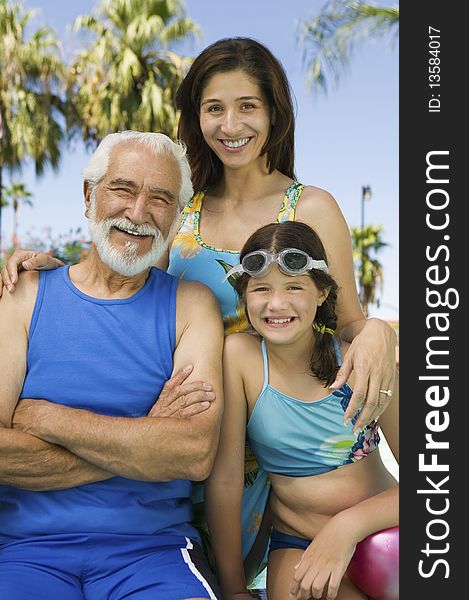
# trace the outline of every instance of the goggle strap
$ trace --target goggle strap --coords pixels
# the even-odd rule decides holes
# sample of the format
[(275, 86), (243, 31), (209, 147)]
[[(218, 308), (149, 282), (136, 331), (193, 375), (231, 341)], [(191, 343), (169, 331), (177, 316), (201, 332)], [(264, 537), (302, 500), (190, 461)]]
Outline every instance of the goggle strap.
[(310, 259), (312, 260), (311, 267), (312, 268), (324, 271), (325, 273), (329, 273), (328, 267), (325, 261), (321, 259), (321, 260)]
[(225, 275), (222, 281), (225, 282), (231, 275), (244, 272), (244, 269), (242, 265), (240, 264), (233, 266)]

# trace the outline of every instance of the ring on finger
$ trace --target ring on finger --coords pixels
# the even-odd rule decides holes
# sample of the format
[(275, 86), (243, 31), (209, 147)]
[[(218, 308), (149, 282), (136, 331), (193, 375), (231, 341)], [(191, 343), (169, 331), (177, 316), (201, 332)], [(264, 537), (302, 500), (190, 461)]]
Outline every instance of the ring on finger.
[(392, 390), (390, 389), (385, 390), (381, 389), (379, 389), (379, 393), (381, 393), (387, 395), (388, 397), (392, 397)]

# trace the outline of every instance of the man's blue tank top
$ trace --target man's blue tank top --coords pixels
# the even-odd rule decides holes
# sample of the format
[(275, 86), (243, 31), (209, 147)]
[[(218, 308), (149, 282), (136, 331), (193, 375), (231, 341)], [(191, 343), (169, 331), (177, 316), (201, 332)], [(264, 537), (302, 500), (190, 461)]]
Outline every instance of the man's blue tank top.
[[(67, 266), (54, 270), (40, 272), (38, 292), (30, 327), (26, 377), (20, 397), (41, 399), (110, 416), (137, 417), (146, 415), (156, 400), (166, 380), (171, 376), (175, 343), (177, 278), (155, 268), (151, 270), (145, 285), (130, 298), (105, 300), (91, 297), (78, 290), (70, 280)], [(191, 481), (151, 482), (137, 481), (118, 476), (108, 480), (59, 491), (36, 492), (0, 485), (0, 542), (32, 536), (63, 533), (100, 533), (180, 535), (200, 539), (191, 524), (192, 514)]]

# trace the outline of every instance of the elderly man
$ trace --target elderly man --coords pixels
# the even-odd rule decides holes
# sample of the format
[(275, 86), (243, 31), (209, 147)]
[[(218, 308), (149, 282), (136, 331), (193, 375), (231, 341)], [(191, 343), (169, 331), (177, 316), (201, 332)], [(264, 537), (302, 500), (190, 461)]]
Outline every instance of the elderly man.
[(107, 136), (98, 147), (84, 171), (84, 198), (94, 246), (88, 258), (79, 264), (50, 271), (24, 273), (18, 282), (14, 300), (4, 293), (0, 305), (0, 599), (11, 600), (47, 599), (76, 600), (217, 598), (217, 594), (195, 530), (191, 525), (191, 480), (205, 480), (211, 469), (217, 445), (222, 410), (221, 369), (223, 334), (218, 305), (209, 290), (198, 283), (181, 281), (153, 266), (166, 250), (180, 208), (191, 196), (190, 170), (183, 148), (162, 134), (124, 132)]

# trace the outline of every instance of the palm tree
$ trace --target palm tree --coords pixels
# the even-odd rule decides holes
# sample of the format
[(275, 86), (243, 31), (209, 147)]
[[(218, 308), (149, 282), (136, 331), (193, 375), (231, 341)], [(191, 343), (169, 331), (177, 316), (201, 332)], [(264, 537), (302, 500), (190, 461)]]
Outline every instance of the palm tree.
[(185, 15), (180, 0), (103, 0), (98, 7), (97, 16), (85, 15), (78, 17), (73, 24), (73, 29), (91, 35), (93, 40), (89, 46), (80, 52), (71, 66), (69, 85), (69, 95), (72, 99), (75, 120), (77, 120), (84, 140), (94, 145), (108, 133), (124, 129), (162, 131), (171, 136), (176, 136), (177, 115), (174, 103), (175, 93), (191, 61), (169, 50), (168, 45), (184, 40), (188, 36), (200, 33), (199, 27)]
[(308, 68), (308, 82), (312, 89), (327, 92), (331, 83), (336, 86), (340, 78), (348, 66), (355, 47), (358, 42), (374, 37), (390, 37), (393, 41), (397, 39), (399, 28), (399, 9), (398, 5), (386, 7), (379, 6), (359, 0), (331, 0), (325, 4), (319, 15), (309, 20), (300, 21), (300, 39), (305, 46), (304, 58)]
[(361, 285), (360, 295), (363, 309), (365, 316), (368, 317), (368, 306), (375, 303), (379, 305), (378, 291), (382, 288), (383, 282), (383, 271), (381, 263), (371, 253), (377, 253), (388, 245), (381, 238), (382, 227), (368, 225), (363, 228), (355, 227), (351, 227), (354, 260), (358, 266), (358, 279)]
[(33, 12), (23, 10), (20, 5), (9, 0), (0, 0), (0, 198), (0, 248), (1, 246), (1, 210), (3, 202), (1, 197), (3, 170), (18, 170), (27, 159), (32, 159), (35, 164), (36, 174), (40, 175), (48, 164), (56, 170), (59, 161), (63, 130), (60, 119), (64, 107), (59, 94), (60, 83), (63, 70), (57, 38), (50, 28), (43, 27), (32, 32), (27, 39), (25, 31), (30, 31)]
[(9, 199), (10, 202), (5, 202), (6, 206), (10, 203), (13, 209), (13, 223), (12, 244), (14, 248), (18, 245), (18, 238), (17, 234), (19, 209), (21, 204), (24, 205), (32, 206), (32, 202), (31, 200), (32, 194), (28, 191), (23, 183), (16, 183), (12, 182), (10, 188), (4, 187), (3, 190), (4, 197)]

